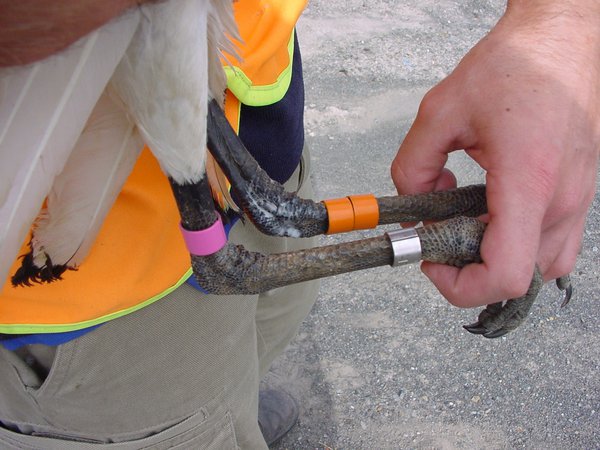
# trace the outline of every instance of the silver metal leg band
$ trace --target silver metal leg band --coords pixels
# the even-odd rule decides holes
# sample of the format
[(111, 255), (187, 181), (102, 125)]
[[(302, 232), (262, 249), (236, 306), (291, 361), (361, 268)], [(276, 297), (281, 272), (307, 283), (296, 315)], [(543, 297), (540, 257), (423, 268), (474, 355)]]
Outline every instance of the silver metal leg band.
[(408, 228), (391, 231), (386, 233), (391, 242), (394, 255), (394, 260), (392, 266), (402, 265), (420, 261), (421, 257), (421, 247), (420, 240), (416, 231), (414, 228)]

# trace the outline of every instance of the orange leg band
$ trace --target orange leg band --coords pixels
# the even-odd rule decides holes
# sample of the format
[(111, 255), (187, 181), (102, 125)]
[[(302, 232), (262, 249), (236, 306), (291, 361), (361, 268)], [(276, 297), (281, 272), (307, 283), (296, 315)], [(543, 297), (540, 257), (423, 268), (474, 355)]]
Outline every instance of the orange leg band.
[(327, 234), (332, 234), (346, 232), (355, 230), (375, 228), (379, 220), (379, 212), (376, 198), (370, 193), (365, 195), (356, 195), (338, 199), (326, 200), (323, 201), (328, 213), (329, 225)]

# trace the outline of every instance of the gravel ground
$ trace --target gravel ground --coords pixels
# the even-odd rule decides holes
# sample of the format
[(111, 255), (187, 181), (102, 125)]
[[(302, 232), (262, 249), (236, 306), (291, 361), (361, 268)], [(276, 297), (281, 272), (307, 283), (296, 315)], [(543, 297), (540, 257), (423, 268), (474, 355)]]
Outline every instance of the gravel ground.
[[(284, 386), (301, 400), (300, 422), (279, 444), (276, 449), (514, 449), (600, 449), (600, 340), (596, 325), (600, 270), (600, 198), (597, 194), (589, 216), (581, 255), (574, 275), (575, 297), (568, 307), (560, 310), (561, 295), (554, 286), (546, 285), (526, 324), (515, 332), (495, 341), (468, 334), (460, 326), (473, 321), (478, 311), (452, 308), (414, 265), (395, 269), (383, 268), (324, 280), (319, 300), (286, 354), (276, 362), (269, 381)], [(306, 135), (314, 157), (314, 178), (319, 199), (368, 192), (386, 196), (395, 192), (388, 173), (390, 163), (415, 114), (422, 95), (449, 72), (472, 45), (492, 27), (504, 9), (502, 0), (441, 1), (342, 0), (312, 0), (298, 27), (305, 70), (306, 94)], [(450, 165), (463, 185), (484, 180), (480, 169), (460, 153), (452, 155)], [(340, 239), (357, 238), (360, 233)]]

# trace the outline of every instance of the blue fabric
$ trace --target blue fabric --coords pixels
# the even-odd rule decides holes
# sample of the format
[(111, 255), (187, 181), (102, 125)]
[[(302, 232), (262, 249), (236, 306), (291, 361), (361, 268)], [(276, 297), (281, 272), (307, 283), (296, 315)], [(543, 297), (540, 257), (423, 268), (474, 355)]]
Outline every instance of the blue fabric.
[(268, 106), (256, 107), (241, 105), (239, 131), (239, 136), (248, 150), (272, 179), (280, 183), (287, 181), (294, 172), (300, 161), (304, 145), (304, 89), (301, 57), (297, 39), (295, 39), (291, 81), (287, 92), (279, 102)]
[(33, 344), (43, 344), (53, 346), (59, 345), (79, 337), (101, 326), (102, 324), (75, 331), (59, 333), (49, 333), (20, 335), (0, 335), (0, 344), (5, 348), (12, 351), (16, 350), (23, 346)]

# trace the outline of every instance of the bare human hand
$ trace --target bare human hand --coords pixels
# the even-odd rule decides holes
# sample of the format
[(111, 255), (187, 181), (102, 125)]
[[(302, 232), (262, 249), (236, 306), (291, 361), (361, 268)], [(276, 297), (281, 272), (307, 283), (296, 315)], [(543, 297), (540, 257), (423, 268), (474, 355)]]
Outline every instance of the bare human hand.
[(580, 248), (587, 211), (594, 195), (600, 142), (600, 6), (596, 0), (570, 1), (523, 1), (509, 1), (506, 13), (493, 30), (468, 53), (451, 75), (430, 91), (423, 100), (417, 116), (392, 165), (392, 177), (400, 194), (446, 189), (455, 185), (455, 177), (444, 167), (449, 152), (462, 148), (485, 169), (489, 215), (485, 219), (488, 224), (481, 246), (482, 264), (473, 264), (461, 269), (423, 262), (422, 270), (450, 302), (460, 307), (472, 307), (521, 296), (527, 289), (537, 262), (545, 280), (565, 275), (573, 269)]

